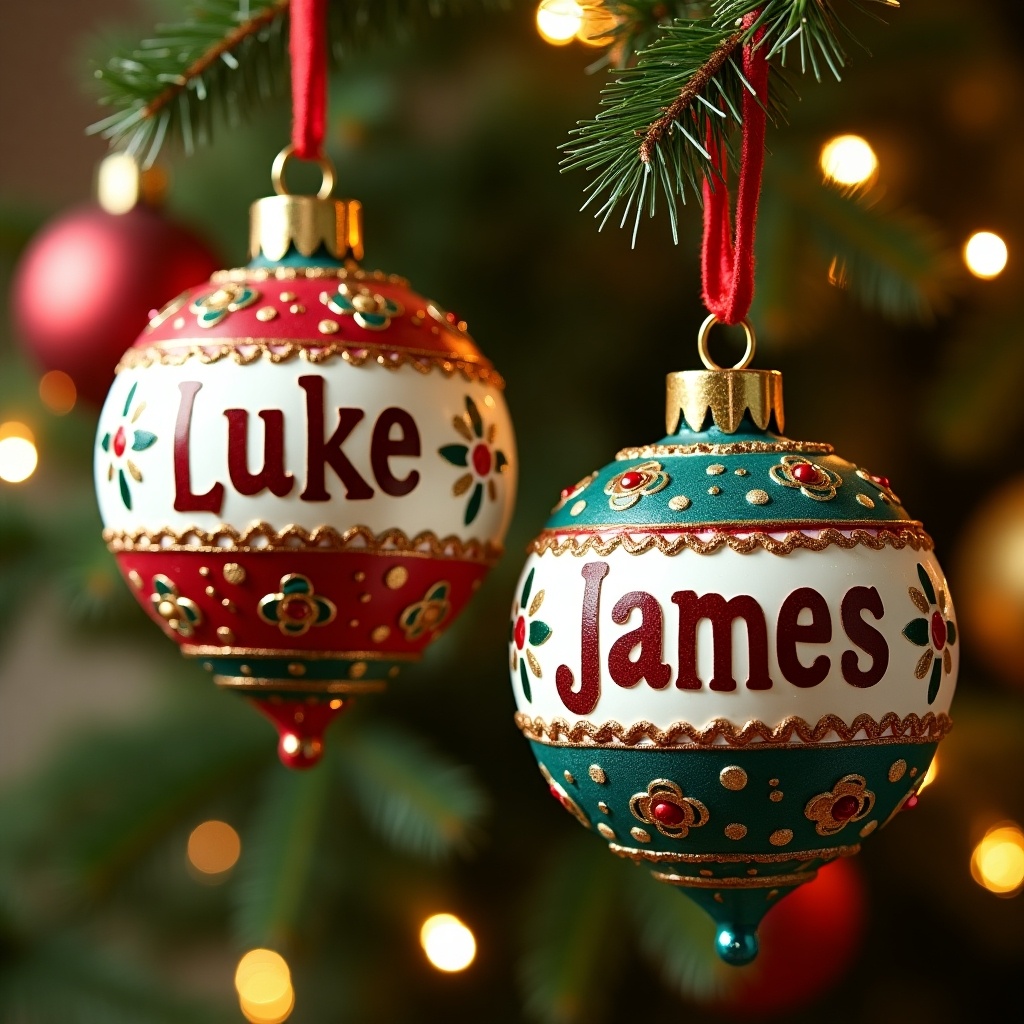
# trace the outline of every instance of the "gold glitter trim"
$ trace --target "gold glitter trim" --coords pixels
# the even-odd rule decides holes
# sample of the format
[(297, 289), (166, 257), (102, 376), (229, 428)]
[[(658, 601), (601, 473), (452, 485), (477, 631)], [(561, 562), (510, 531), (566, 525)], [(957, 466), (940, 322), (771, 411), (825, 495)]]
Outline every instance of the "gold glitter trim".
[(387, 687), (387, 682), (370, 680), (359, 682), (336, 680), (293, 680), (237, 676), (214, 675), (214, 681), (218, 686), (228, 689), (272, 690), (277, 691), (299, 692), (304, 694), (327, 693), (367, 693), (384, 691)]
[[(788, 717), (774, 728), (759, 720), (750, 720), (740, 727), (724, 719), (716, 719), (702, 729), (683, 722), (674, 723), (664, 730), (644, 720), (626, 728), (614, 720), (597, 725), (584, 721), (570, 725), (565, 719), (557, 718), (549, 723), (517, 711), (514, 721), (528, 739), (560, 746), (624, 746), (656, 748), (693, 745), (700, 747), (749, 747), (753, 749), (799, 743), (836, 747), (840, 742), (822, 742), (826, 735), (835, 732), (843, 743), (938, 742), (951, 730), (952, 722), (948, 714), (928, 712), (923, 718), (913, 713), (903, 718), (890, 711), (878, 721), (866, 713), (859, 715), (849, 724), (834, 714), (825, 715), (814, 725), (797, 716)], [(862, 731), (865, 739), (855, 739)]]
[(204, 364), (215, 363), (231, 357), (238, 365), (247, 365), (265, 358), (276, 364), (301, 358), (312, 364), (321, 364), (338, 357), (353, 366), (378, 365), (393, 371), (408, 365), (424, 375), (439, 369), (447, 378), (459, 373), (468, 382), (477, 382), (503, 389), (505, 385), (502, 376), (486, 361), (475, 361), (454, 353), (445, 354), (429, 351), (358, 342), (318, 342), (301, 343), (288, 339), (239, 338), (230, 340), (212, 339), (175, 339), (126, 350), (114, 372), (157, 365), (181, 366), (194, 357)]
[(649, 850), (626, 847), (614, 843), (609, 845), (609, 850), (618, 856), (635, 862), (676, 863), (777, 863), (789, 861), (807, 861), (819, 859), (825, 861), (857, 854), (860, 850), (860, 844), (844, 845), (801, 851), (788, 851), (784, 853), (695, 853)]
[(834, 446), (825, 443), (794, 441), (784, 439), (770, 442), (758, 441), (723, 443), (657, 444), (625, 448), (616, 453), (615, 460), (619, 461), (660, 456), (760, 454), (794, 453), (834, 455)]
[[(408, 280), (396, 274), (387, 274), (381, 271), (367, 271), (350, 264), (343, 267), (306, 267), (300, 266), (257, 268), (244, 267), (220, 270), (212, 274), (210, 279), (211, 283), (309, 279), (371, 280), (393, 284), (403, 287), (409, 287)], [(282, 294), (282, 301), (288, 301)]]
[(898, 550), (908, 546), (915, 550), (931, 550), (935, 543), (918, 522), (903, 521), (881, 524), (871, 530), (856, 528), (848, 534), (832, 527), (821, 529), (816, 537), (799, 530), (791, 530), (781, 538), (771, 535), (787, 528), (759, 523), (755, 529), (744, 528), (743, 535), (720, 529), (721, 524), (704, 528), (699, 524), (687, 524), (687, 531), (670, 538), (655, 532), (634, 536), (623, 532), (605, 538), (596, 533), (566, 536), (559, 530), (545, 531), (526, 547), (528, 551), (539, 555), (549, 552), (557, 557), (567, 553), (579, 557), (592, 553), (604, 557), (620, 547), (629, 554), (636, 555), (655, 549), (670, 557), (688, 549), (698, 554), (708, 554), (725, 547), (742, 554), (761, 549), (777, 555), (787, 555), (798, 549), (821, 551), (832, 545), (848, 550), (862, 545), (879, 551), (888, 546)]
[(374, 660), (412, 662), (419, 661), (422, 655), (418, 653), (366, 651), (362, 650), (331, 651), (254, 647), (234, 647), (188, 644), (181, 644), (179, 649), (185, 657), (236, 657), (289, 658), (307, 660), (334, 660), (357, 661)]
[(240, 531), (224, 523), (211, 531), (193, 525), (179, 530), (164, 528), (153, 531), (142, 529), (131, 531), (108, 528), (103, 531), (103, 538), (111, 552), (184, 550), (217, 553), (233, 551), (299, 550), (336, 551), (471, 561), (492, 565), (501, 557), (503, 546), (490, 541), (463, 540), (453, 535), (441, 538), (432, 531), (424, 531), (411, 538), (396, 527), (376, 535), (368, 526), (356, 525), (340, 531), (331, 526), (321, 525), (309, 529), (295, 524), (286, 525), (279, 530), (261, 520)]
[(757, 889), (799, 885), (815, 878), (818, 873), (814, 871), (770, 876), (709, 878), (694, 876), (682, 876), (671, 873), (652, 872), (653, 877), (664, 883), (682, 887), (721, 889)]

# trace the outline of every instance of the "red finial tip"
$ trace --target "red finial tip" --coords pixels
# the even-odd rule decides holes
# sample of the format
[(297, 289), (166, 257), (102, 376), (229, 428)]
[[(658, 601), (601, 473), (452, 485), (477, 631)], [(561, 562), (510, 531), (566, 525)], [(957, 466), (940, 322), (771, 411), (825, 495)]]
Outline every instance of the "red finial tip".
[(343, 701), (339, 698), (328, 700), (286, 700), (262, 698), (250, 698), (251, 703), (273, 723), (279, 734), (278, 755), (282, 764), (289, 768), (299, 770), (310, 768), (319, 762), (323, 754), (324, 744), (323, 735), (329, 725), (348, 705), (349, 701)]

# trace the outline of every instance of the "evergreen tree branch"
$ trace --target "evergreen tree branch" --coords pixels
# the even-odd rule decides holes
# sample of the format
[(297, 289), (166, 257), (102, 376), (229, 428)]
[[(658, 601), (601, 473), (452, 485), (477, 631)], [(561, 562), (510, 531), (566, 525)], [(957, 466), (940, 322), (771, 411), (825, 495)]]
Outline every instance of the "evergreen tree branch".
[[(157, 26), (151, 36), (96, 63), (94, 74), (101, 87), (100, 104), (115, 108), (113, 113), (86, 129), (109, 140), (113, 146), (131, 153), (145, 166), (151, 165), (167, 141), (179, 141), (187, 154), (211, 139), (216, 123), (238, 124), (267, 103), (287, 95), (289, 86), (287, 36), (290, 0), (192, 0), (181, 22)], [(444, 13), (504, 6), (504, 0), (332, 0), (328, 10), (328, 34), (331, 56), (336, 64), (375, 36), (404, 36), (421, 24)]]
[[(711, 160), (711, 147), (725, 144), (732, 165), (738, 160), (733, 131), (742, 124), (741, 101), (744, 91), (752, 91), (741, 70), (737, 50), (757, 37), (778, 69), (771, 79), (766, 111), (773, 122), (786, 119), (778, 70), (786, 67), (791, 46), (799, 50), (801, 72), (811, 71), (820, 80), (825, 67), (838, 79), (846, 60), (842, 39), (850, 34), (836, 13), (837, 0), (714, 0), (703, 16), (676, 19), (658, 26), (652, 42), (636, 54), (635, 64), (622, 70), (602, 89), (601, 110), (594, 118), (580, 122), (564, 147), (563, 170), (582, 168), (599, 173), (589, 185), (584, 209), (597, 202), (595, 215), (603, 226), (624, 200), (623, 227), (632, 214), (634, 243), (645, 203), (649, 217), (655, 215), (659, 194), (667, 206), (673, 238), (678, 242), (677, 203), (685, 203), (691, 190), (699, 198), (703, 179), (715, 182), (717, 174)], [(866, 0), (847, 0), (854, 8), (863, 11)], [(739, 27), (745, 17), (760, 12), (747, 27)], [(891, 5), (891, 0), (869, 0)]]

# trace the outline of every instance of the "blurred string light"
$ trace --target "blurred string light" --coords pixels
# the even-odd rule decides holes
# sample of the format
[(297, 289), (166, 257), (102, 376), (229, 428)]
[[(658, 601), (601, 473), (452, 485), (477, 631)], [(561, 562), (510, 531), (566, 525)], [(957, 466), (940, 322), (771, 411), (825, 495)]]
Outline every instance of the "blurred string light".
[(582, 29), (584, 21), (584, 8), (575, 0), (542, 0), (536, 11), (536, 24), (539, 35), (549, 44), (562, 46), (570, 43)]
[(1016, 824), (1008, 823), (991, 827), (974, 849), (971, 860), (971, 873), (975, 881), (990, 892), (1003, 897), (1016, 896), (1024, 885), (1024, 833)]
[(38, 462), (38, 454), (33, 433), (25, 424), (15, 421), (8, 421), (0, 425), (0, 480), (10, 483), (19, 483), (28, 479), (36, 469)]
[(963, 259), (970, 273), (981, 279), (988, 280), (997, 277), (1005, 268), (1008, 257), (1008, 249), (1002, 238), (991, 231), (979, 231), (971, 235), (963, 248)]
[(870, 144), (862, 137), (850, 133), (832, 138), (822, 148), (820, 156), (820, 165), (826, 179), (841, 185), (851, 187), (871, 184), (876, 179), (878, 168), (878, 159)]
[(938, 757), (936, 754), (932, 760), (917, 791), (918, 795), (934, 782), (938, 775), (939, 771), (939, 762)]
[(431, 916), (423, 923), (420, 933), (420, 941), (429, 962), (440, 971), (455, 972), (466, 969), (473, 961), (476, 954), (476, 942), (472, 931), (454, 915), (444, 913)]
[(189, 837), (187, 847), (187, 857), (190, 864), (194, 869), (209, 879), (218, 881), (235, 866), (240, 856), (241, 846), (238, 834), (232, 826), (225, 822), (217, 820), (209, 820), (196, 827)]
[(260, 948), (247, 952), (240, 960), (235, 973), (235, 985), (242, 1013), (251, 1024), (281, 1024), (288, 1019), (294, 1007), (294, 994), (288, 965), (281, 955), (272, 950)]
[(66, 415), (73, 409), (77, 399), (77, 390), (73, 379), (67, 374), (59, 370), (51, 370), (43, 375), (39, 381), (38, 390), (41, 401), (54, 414), (60, 416)]
[(619, 23), (619, 19), (600, 3), (583, 4), (582, 20), (581, 25), (576, 34), (576, 38), (585, 45), (595, 47), (603, 47), (611, 45), (615, 41), (614, 32)]

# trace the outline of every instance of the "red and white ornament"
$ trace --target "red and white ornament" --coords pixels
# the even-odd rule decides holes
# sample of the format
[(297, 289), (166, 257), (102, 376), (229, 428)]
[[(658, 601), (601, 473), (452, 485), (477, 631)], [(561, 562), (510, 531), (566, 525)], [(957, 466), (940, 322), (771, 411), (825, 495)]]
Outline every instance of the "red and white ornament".
[(462, 323), (395, 276), (360, 269), (359, 204), (282, 194), (254, 204), (253, 265), (219, 273), (168, 302), (124, 356), (101, 416), (96, 451), (96, 485), (107, 541), (143, 608), (189, 657), (198, 658), (223, 686), (248, 695), (279, 726), (281, 759), (297, 768), (316, 762), (322, 750), (322, 730), (352, 694), (380, 689), (454, 621), (501, 552), (514, 501), (516, 454), (501, 378), (479, 351)]

